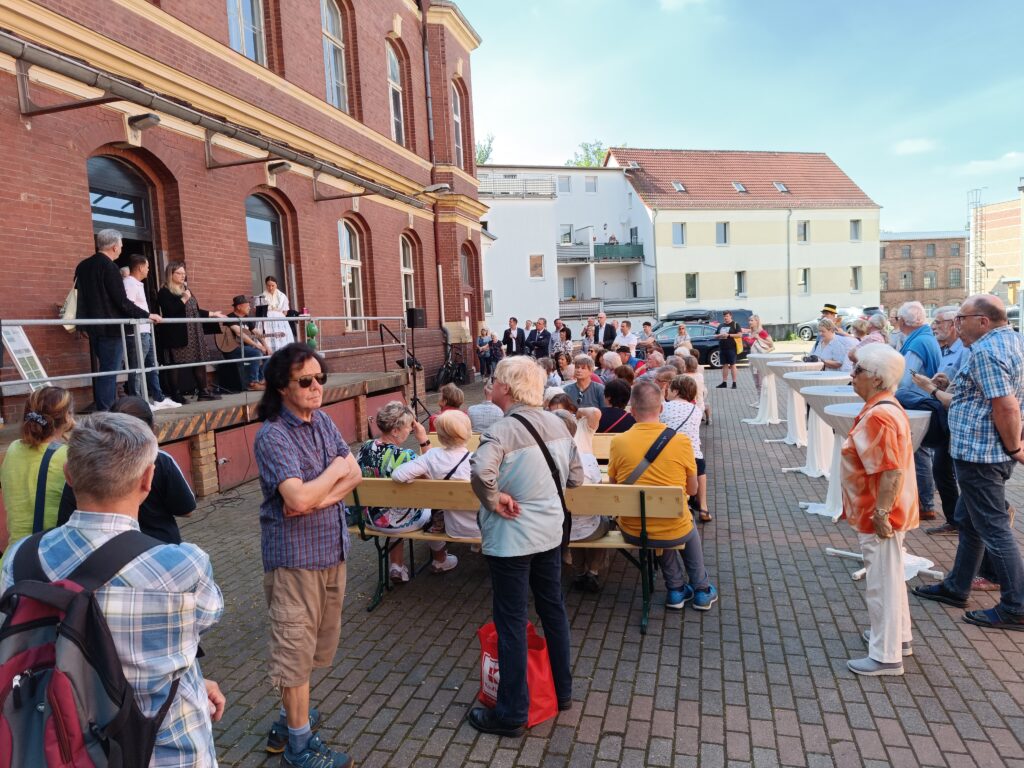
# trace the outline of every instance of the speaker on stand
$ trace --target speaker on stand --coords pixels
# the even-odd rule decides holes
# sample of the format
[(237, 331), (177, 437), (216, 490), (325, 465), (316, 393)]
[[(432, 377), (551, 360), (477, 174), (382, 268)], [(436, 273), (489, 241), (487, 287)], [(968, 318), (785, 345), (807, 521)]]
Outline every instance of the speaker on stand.
[(421, 408), (428, 418), (432, 414), (418, 396), (418, 373), (422, 371), (422, 367), (416, 357), (415, 352), (415, 329), (427, 327), (425, 308), (408, 307), (406, 311), (406, 326), (409, 330), (410, 335), (411, 349), (407, 366), (413, 378), (413, 397), (410, 404), (418, 419)]

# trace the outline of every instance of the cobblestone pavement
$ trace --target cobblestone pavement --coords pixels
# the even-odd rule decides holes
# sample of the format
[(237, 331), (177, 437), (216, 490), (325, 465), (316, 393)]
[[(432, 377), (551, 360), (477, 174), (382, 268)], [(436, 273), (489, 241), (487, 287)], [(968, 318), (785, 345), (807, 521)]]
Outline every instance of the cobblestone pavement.
[[(424, 574), (391, 593), (373, 614), (365, 611), (376, 578), (372, 544), (354, 541), (341, 645), (335, 667), (314, 678), (313, 699), (324, 714), (322, 732), (329, 743), (347, 748), (362, 766), (811, 766), (1024, 765), (1023, 634), (984, 631), (961, 622), (959, 611), (910, 597), (916, 642), (902, 678), (857, 678), (844, 667), (848, 658), (865, 654), (860, 632), (867, 624), (861, 584), (851, 581), (852, 563), (824, 555), (824, 546), (857, 549), (851, 528), (799, 512), (797, 500), (823, 499), (827, 481), (778, 472), (779, 467), (800, 465), (801, 451), (783, 444), (763, 444), (762, 438), (782, 436), (784, 428), (741, 425), (755, 399), (750, 374), (742, 368), (740, 390), (711, 390), (716, 416), (705, 438), (714, 522), (703, 526), (705, 558), (722, 597), (710, 612), (665, 612), (660, 577), (648, 636), (639, 634), (640, 588), (636, 572), (617, 557), (601, 595), (567, 594), (572, 631), (575, 707), (516, 740), (480, 735), (463, 721), (479, 687), (477, 628), (490, 619), (490, 586), (483, 558), (458, 546), (459, 569), (443, 576)], [(205, 640), (204, 673), (220, 682), (230, 703), (215, 736), (223, 765), (278, 765), (262, 751), (266, 732), (278, 704), (265, 676), (266, 612), (262, 596), (256, 483), (205, 501), (182, 533), (208, 550), (227, 602), (224, 618)], [(919, 531), (908, 535), (908, 548), (948, 570), (956, 547), (954, 538), (931, 538)], [(1024, 509), (1020, 471), (1011, 488), (1012, 501)], [(987, 592), (971, 602), (988, 608), (994, 599)]]

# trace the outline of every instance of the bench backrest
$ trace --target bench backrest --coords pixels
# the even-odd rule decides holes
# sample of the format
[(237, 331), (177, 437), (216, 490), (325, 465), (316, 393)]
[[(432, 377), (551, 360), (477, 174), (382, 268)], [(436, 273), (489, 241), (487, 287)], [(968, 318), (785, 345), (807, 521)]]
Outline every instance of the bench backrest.
[[(595, 457), (601, 462), (607, 462), (609, 459), (611, 439), (616, 435), (612, 434), (595, 434), (592, 438), (592, 443)], [(479, 447), (480, 437), (480, 433), (473, 433), (470, 438), (468, 444), (468, 449), (473, 452)], [(439, 437), (435, 432), (428, 435), (432, 447), (438, 447), (441, 445)]]
[[(644, 495), (645, 515), (649, 518), (673, 518), (681, 516), (686, 498), (682, 487), (670, 487), (606, 484), (594, 485), (590, 484), (566, 490), (566, 502), (573, 516), (611, 515), (640, 517), (641, 495)], [(366, 478), (345, 499), (345, 504), (375, 507), (419, 508), (459, 510), (479, 508), (479, 502), (468, 481), (420, 480), (405, 484), (386, 478)], [(546, 475), (539, 482), (553, 482)]]
[[(480, 440), (480, 433), (472, 433), (467, 444), (468, 451), (474, 452), (479, 446)], [(435, 433), (430, 433), (428, 436), (432, 447), (441, 447), (440, 437)]]

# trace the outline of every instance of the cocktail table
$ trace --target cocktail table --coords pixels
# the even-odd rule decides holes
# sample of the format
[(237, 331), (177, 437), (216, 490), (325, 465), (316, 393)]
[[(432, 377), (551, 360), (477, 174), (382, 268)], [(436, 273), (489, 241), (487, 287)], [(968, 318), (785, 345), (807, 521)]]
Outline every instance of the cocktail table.
[(768, 367), (768, 363), (776, 361), (792, 361), (793, 355), (789, 353), (764, 353), (762, 354), (750, 354), (747, 359), (759, 374), (761, 383), (761, 391), (758, 404), (758, 411), (756, 417), (743, 419), (744, 423), (755, 425), (776, 424), (781, 422), (778, 411), (778, 403), (775, 371)]
[(807, 444), (805, 412), (805, 404), (797, 388), (785, 380), (785, 374), (792, 372), (822, 370), (823, 362), (781, 361), (769, 362), (767, 367), (778, 376), (782, 376), (788, 390), (786, 401), (786, 408), (787, 432), (785, 438), (765, 440), (768, 442), (782, 442), (792, 445), (803, 446)]
[[(819, 412), (815, 411), (811, 402), (804, 398), (808, 405), (812, 405), (806, 417), (806, 428), (807, 440), (805, 464), (800, 467), (784, 468), (782, 472), (799, 471), (813, 478), (822, 477), (829, 477), (833, 451), (833, 430), (821, 420)], [(817, 385), (849, 383), (850, 378), (848, 373), (830, 370), (798, 371), (785, 374), (784, 378), (787, 384), (794, 387), (804, 397), (804, 391)], [(851, 386), (845, 387), (852, 391)]]

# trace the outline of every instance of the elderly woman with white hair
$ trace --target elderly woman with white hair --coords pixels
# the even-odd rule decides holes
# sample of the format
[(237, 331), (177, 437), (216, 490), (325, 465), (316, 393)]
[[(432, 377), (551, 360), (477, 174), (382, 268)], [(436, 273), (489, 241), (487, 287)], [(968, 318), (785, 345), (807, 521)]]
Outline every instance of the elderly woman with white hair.
[(605, 351), (600, 358), (600, 367), (597, 373), (605, 385), (616, 377), (614, 371), (622, 362), (618, 353), (613, 351)]
[(903, 335), (903, 341), (899, 351), (906, 361), (906, 367), (899, 386), (903, 388), (915, 386), (912, 381), (912, 373), (919, 373), (929, 377), (935, 375), (941, 364), (941, 349), (928, 322), (926, 313), (922, 304), (912, 300), (901, 305), (897, 313), (897, 322), (899, 330)]
[(851, 375), (854, 390), (865, 403), (841, 449), (841, 484), (845, 517), (858, 534), (866, 568), (865, 595), (870, 624), (863, 637), (868, 646), (868, 657), (848, 661), (849, 669), (860, 676), (903, 675), (902, 656), (911, 655), (911, 624), (907, 594), (904, 582), (903, 543), (906, 532), (918, 526), (919, 513), (910, 424), (906, 413), (893, 394), (904, 372), (904, 360), (894, 349), (882, 344), (871, 344), (858, 350), (857, 363)]

